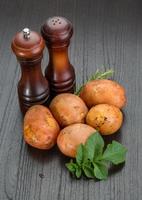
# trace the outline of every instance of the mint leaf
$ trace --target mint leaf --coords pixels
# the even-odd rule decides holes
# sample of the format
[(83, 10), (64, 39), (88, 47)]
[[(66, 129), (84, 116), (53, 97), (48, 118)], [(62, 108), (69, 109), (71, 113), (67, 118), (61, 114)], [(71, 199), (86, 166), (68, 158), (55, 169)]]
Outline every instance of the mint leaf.
[(72, 162), (72, 159), (70, 163), (66, 163), (66, 166), (69, 171), (73, 174), (75, 174), (77, 178), (80, 178), (82, 174), (82, 170), (80, 166), (79, 166), (75, 163)]
[(90, 159), (92, 161), (102, 154), (104, 146), (104, 141), (100, 134), (96, 131), (95, 133), (94, 133), (88, 138), (86, 143), (85, 146), (87, 150), (88, 154), (88, 159)]
[(109, 144), (103, 154), (102, 159), (103, 160), (107, 160), (113, 163), (113, 164), (117, 164), (116, 165), (121, 163), (125, 161), (126, 157), (126, 155), (127, 149), (121, 144), (115, 141), (112, 141), (112, 144)]
[(86, 163), (88, 163), (88, 152), (85, 145), (83, 145), (83, 164)]
[(77, 163), (80, 167), (83, 163), (87, 163), (88, 161), (88, 153), (86, 147), (82, 144), (80, 144), (77, 149), (76, 160)]
[(75, 174), (77, 178), (80, 178), (82, 174), (82, 169), (78, 166), (76, 169), (76, 170)]
[(106, 166), (108, 169), (110, 162), (106, 160), (98, 160), (94, 162), (93, 161), (93, 166), (96, 162), (96, 164), (100, 164), (101, 162), (101, 164)]
[(103, 180), (107, 179), (108, 175), (108, 170), (107, 166), (102, 163), (94, 163), (94, 174), (97, 179)]
[(74, 175), (78, 178), (80, 178), (83, 172), (86, 177), (91, 178), (92, 178), (96, 177), (97, 179), (104, 180), (107, 178), (108, 174), (108, 170), (110, 162), (114, 164), (119, 164), (125, 161), (127, 149), (122, 145), (116, 141), (112, 141), (112, 144), (107, 145), (107, 149), (103, 152), (104, 146), (104, 141), (100, 134), (97, 132), (95, 132), (88, 138), (85, 144), (86, 145), (80, 144), (77, 149), (76, 159), (74, 163), (73, 160), (69, 161), (71, 162), (66, 164), (67, 169)]
[(72, 162), (68, 163), (65, 164), (68, 170), (72, 173), (74, 173), (78, 167), (77, 164), (76, 164)]
[(85, 176), (86, 174), (86, 177), (90, 178), (94, 178), (94, 171), (93, 167), (85, 165), (83, 165), (83, 168), (82, 166)]
[(83, 150), (84, 146), (81, 144), (80, 144), (77, 149), (76, 160), (77, 164), (80, 166), (82, 164), (83, 160)]

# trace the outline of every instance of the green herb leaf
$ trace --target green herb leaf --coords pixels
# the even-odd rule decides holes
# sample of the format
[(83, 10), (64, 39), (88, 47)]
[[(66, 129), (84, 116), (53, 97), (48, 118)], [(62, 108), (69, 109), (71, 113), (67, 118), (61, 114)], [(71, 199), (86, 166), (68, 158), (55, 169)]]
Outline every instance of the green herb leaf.
[(97, 160), (93, 162), (93, 166), (96, 162), (96, 164), (100, 164), (100, 163), (104, 165), (108, 168), (110, 163), (109, 161), (105, 160)]
[(82, 90), (84, 85), (77, 88), (79, 89), (76, 90), (74, 94), (77, 95), (79, 95), (81, 91)]
[(66, 163), (66, 166), (68, 170), (72, 173), (74, 173), (78, 167), (76, 163), (70, 162), (71, 163)]
[(77, 167), (76, 170), (75, 174), (77, 178), (80, 178), (82, 174), (82, 170), (78, 165), (78, 169)]
[(97, 70), (95, 73), (95, 74), (92, 75), (91, 78), (88, 79), (83, 85), (78, 87), (75, 93), (77, 95), (79, 95), (81, 91), (82, 90), (84, 85), (90, 81), (93, 80), (103, 79), (107, 79), (112, 76), (114, 72), (113, 71), (111, 68), (110, 70), (106, 70), (105, 72)]
[(98, 68), (95, 73), (96, 74), (93, 74), (89, 80), (89, 81), (98, 79), (101, 75), (103, 72), (98, 70)]
[(82, 164), (83, 160), (83, 154), (84, 148), (83, 150), (84, 146), (81, 144), (80, 144), (77, 149), (76, 160), (77, 164), (80, 166)]
[(100, 162), (101, 163), (97, 163), (97, 165), (95, 162), (94, 167), (94, 174), (97, 179), (103, 180), (107, 179), (108, 175), (108, 170), (107, 166)]
[(101, 155), (102, 155), (103, 150), (104, 146), (104, 141), (100, 134), (97, 132), (96, 132), (93, 134), (88, 138), (86, 143), (85, 146), (87, 150), (88, 154), (88, 159), (90, 159), (92, 161)]
[(84, 175), (89, 178), (92, 178), (96, 177), (97, 179), (104, 180), (107, 178), (108, 174), (109, 163), (111, 162), (114, 164), (119, 164), (125, 161), (127, 149), (122, 145), (119, 143), (115, 141), (112, 142), (112, 144), (107, 145), (107, 147), (103, 154), (104, 142), (104, 141), (102, 137), (99, 133), (100, 132), (95, 132), (88, 138), (85, 144), (86, 145), (80, 144), (77, 149), (76, 162), (73, 162), (73, 160), (66, 164), (67, 169), (79, 179), (84, 171)]
[(83, 153), (83, 164), (88, 163), (89, 162), (88, 157), (88, 152), (86, 146), (84, 144)]
[(90, 80), (96, 80), (103, 79), (107, 79), (112, 76), (114, 72), (112, 71), (114, 70), (108, 70), (104, 72), (97, 70), (95, 74), (91, 76), (93, 77), (90, 78)]
[(82, 165), (84, 166), (82, 167), (85, 175), (86, 175), (86, 177), (90, 178), (94, 178), (94, 168), (90, 166), (86, 165)]
[(116, 165), (121, 163), (125, 161), (126, 157), (126, 155), (127, 149), (121, 144), (115, 141), (112, 141), (112, 144), (109, 144), (103, 154), (102, 159), (103, 160), (107, 160), (113, 163), (113, 164), (117, 164)]

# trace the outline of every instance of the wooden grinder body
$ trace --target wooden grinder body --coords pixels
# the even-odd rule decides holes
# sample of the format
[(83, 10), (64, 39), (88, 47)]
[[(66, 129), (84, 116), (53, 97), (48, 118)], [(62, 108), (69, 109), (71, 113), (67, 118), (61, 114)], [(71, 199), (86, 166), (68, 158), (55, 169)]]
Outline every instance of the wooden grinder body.
[(69, 92), (69, 93), (73, 93), (75, 89), (75, 72), (73, 66), (70, 64), (68, 56), (68, 48), (73, 31), (73, 28), (71, 23), (66, 19), (62, 17), (51, 17), (53, 18), (49, 18), (41, 28), (41, 33), (45, 41), (48, 48), (49, 54), (49, 62), (47, 67), (45, 71), (45, 75), (50, 84), (51, 96), (53, 97), (57, 95), (57, 94)]
[(49, 89), (48, 82), (44, 76), (43, 75), (41, 69), (41, 61), (43, 54), (43, 50), (45, 45), (43, 40), (41, 36), (37, 33), (33, 31), (30, 32), (30, 36), (29, 38), (25, 38), (22, 32), (17, 33), (12, 42), (12, 49), (16, 56), (18, 61), (20, 62), (21, 68), (21, 79), (19, 80), (18, 87), (18, 94), (20, 106), (21, 110), (23, 114), (32, 106), (38, 104), (48, 105), (49, 97)]

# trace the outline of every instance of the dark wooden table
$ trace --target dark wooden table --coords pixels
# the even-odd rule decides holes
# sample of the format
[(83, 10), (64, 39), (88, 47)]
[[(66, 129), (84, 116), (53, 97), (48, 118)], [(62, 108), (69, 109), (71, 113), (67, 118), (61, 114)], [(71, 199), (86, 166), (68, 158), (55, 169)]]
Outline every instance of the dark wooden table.
[[(142, 200), (142, 100), (142, 1), (134, 0), (61, 0), (0, 0), (0, 200), (100, 200)], [(108, 180), (99, 182), (84, 179), (78, 180), (71, 178), (65, 167), (66, 160), (56, 148), (48, 152), (43, 152), (28, 147), (23, 140), (22, 135), (22, 117), (19, 109), (16, 86), (20, 76), (20, 67), (11, 51), (11, 41), (16, 32), (28, 27), (36, 31), (40, 31), (40, 27), (47, 17), (57, 15), (65, 16), (73, 22), (74, 28), (74, 34), (70, 48), (70, 60), (76, 69), (77, 83), (82, 84), (89, 76), (93, 72), (98, 68), (100, 69), (113, 68), (115, 72), (114, 79), (124, 85), (127, 91), (128, 103), (124, 110), (125, 118), (123, 127), (115, 137), (128, 147), (127, 160), (125, 166), (113, 169), (110, 174)], [(45, 53), (42, 65), (44, 69), (48, 61), (47, 51)]]

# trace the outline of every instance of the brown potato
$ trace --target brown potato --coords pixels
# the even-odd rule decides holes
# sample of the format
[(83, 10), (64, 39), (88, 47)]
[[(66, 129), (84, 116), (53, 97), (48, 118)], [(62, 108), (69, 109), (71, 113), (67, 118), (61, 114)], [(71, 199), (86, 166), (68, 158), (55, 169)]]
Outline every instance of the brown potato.
[(62, 93), (64, 94), (60, 94), (53, 99), (49, 107), (53, 115), (60, 125), (62, 127), (68, 126), (68, 125), (76, 123), (84, 123), (84, 120), (88, 111), (88, 109), (87, 107), (81, 98), (73, 94), (69, 93)]
[(94, 106), (98, 104), (109, 104), (119, 107), (117, 108), (122, 108), (125, 104), (126, 103), (126, 99), (125, 90), (121, 85), (114, 81), (108, 80), (104, 79), (106, 80), (94, 80), (87, 83), (83, 88), (80, 94), (80, 96), (84, 101), (88, 107), (90, 107)]
[(87, 115), (86, 119), (86, 123), (91, 126), (98, 130), (102, 135), (109, 135), (114, 133), (121, 127), (123, 120), (123, 115), (119, 108), (116, 107), (116, 106), (105, 104), (100, 104), (91, 108)]
[(60, 129), (58, 124), (52, 115), (48, 108), (45, 107), (41, 105), (35, 105), (29, 109), (25, 115), (24, 120), (24, 138), (26, 142), (30, 145), (39, 149), (49, 149), (54, 146), (55, 142), (56, 144), (57, 137), (59, 133)]
[(57, 140), (57, 144), (61, 152), (65, 155), (71, 157), (75, 157), (76, 155), (77, 148), (80, 143), (84, 144), (89, 136), (96, 131), (94, 128), (85, 124), (79, 123), (75, 124), (73, 124), (68, 126), (61, 130), (58, 136)]

